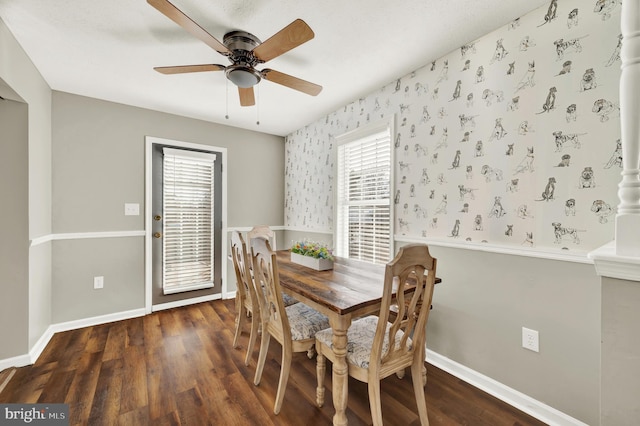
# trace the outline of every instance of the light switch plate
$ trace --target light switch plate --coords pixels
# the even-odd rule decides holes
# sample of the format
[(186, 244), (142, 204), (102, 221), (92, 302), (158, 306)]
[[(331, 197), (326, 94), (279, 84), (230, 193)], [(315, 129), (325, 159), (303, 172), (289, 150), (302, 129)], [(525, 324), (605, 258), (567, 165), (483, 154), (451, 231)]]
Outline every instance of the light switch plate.
[(126, 216), (137, 216), (141, 213), (139, 213), (140, 209), (138, 203), (125, 203), (124, 210), (125, 217)]

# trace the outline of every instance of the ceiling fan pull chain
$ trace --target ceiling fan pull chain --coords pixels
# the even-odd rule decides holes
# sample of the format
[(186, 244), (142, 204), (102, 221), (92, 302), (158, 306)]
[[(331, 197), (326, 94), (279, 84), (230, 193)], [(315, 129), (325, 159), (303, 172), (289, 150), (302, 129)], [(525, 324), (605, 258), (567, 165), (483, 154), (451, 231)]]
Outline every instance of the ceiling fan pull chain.
[(257, 119), (256, 124), (259, 125), (260, 125), (259, 116), (260, 116), (259, 111), (260, 113), (260, 88), (258, 85), (257, 90), (256, 111)]
[(226, 110), (225, 119), (229, 119), (228, 110), (228, 81), (229, 80), (225, 79), (226, 83), (225, 84), (225, 95), (226, 99), (225, 102)]

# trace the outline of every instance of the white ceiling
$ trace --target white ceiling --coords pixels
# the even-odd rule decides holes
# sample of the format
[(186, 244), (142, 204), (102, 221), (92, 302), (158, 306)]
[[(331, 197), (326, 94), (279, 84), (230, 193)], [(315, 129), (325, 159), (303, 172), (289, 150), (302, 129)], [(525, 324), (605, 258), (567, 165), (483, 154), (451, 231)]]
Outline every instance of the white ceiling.
[(544, 4), (550, 0), (329, 0), (172, 0), (173, 4), (219, 40), (232, 29), (251, 32), (263, 41), (297, 18), (304, 19), (314, 32), (316, 38), (257, 68), (271, 68), (323, 86), (323, 90), (316, 98), (268, 81), (262, 81), (256, 90), (256, 107), (240, 107), (236, 88), (220, 72), (162, 75), (153, 70), (153, 66), (217, 63), (227, 65), (229, 61), (142, 0), (0, 0), (0, 18), (4, 21), (52, 89), (278, 135), (286, 135), (418, 68), (486, 34)]

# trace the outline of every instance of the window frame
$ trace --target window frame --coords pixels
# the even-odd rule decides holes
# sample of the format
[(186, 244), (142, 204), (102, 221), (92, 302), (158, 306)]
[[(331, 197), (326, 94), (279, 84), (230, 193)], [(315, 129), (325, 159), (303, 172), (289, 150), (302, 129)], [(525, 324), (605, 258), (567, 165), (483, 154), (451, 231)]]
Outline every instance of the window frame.
[(395, 252), (394, 247), (394, 239), (395, 207), (393, 199), (393, 195), (395, 188), (395, 150), (393, 144), (394, 127), (395, 115), (388, 119), (382, 120), (362, 126), (356, 129), (335, 137), (334, 164), (334, 180), (335, 184), (334, 197), (334, 230), (333, 237), (335, 255), (342, 257), (348, 257), (348, 247), (343, 247), (345, 239), (340, 228), (341, 203), (340, 196), (340, 153), (343, 146), (360, 141), (364, 142), (385, 131), (388, 133), (389, 153), (389, 195), (388, 199), (389, 213), (389, 258), (385, 263), (392, 259)]

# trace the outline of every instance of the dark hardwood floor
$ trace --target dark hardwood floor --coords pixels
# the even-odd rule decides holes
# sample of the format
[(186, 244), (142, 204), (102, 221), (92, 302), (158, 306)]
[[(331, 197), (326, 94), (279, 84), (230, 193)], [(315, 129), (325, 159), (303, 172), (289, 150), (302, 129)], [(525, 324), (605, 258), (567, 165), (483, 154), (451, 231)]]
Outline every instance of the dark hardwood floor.
[[(243, 363), (248, 334), (243, 334), (240, 348), (232, 349), (234, 325), (234, 300), (204, 303), (155, 313), (148, 316), (55, 334), (35, 364), (19, 368), (0, 395), (0, 403), (69, 403), (70, 424), (97, 425), (331, 425), (333, 415), (330, 366), (327, 362), (325, 407), (317, 408), (315, 404), (315, 359), (311, 360), (304, 354), (295, 354), (282, 410), (276, 417), (272, 411), (279, 373), (281, 348), (272, 340), (261, 384), (253, 385), (258, 346), (248, 367)], [(544, 425), (535, 419), (427, 363), (428, 377), (426, 394), (430, 425), (471, 425), (475, 426)], [(381, 389), (385, 425), (420, 425), (409, 373), (401, 380), (394, 375), (383, 381)], [(349, 387), (348, 417), (350, 425), (371, 425), (366, 385), (350, 378)]]

